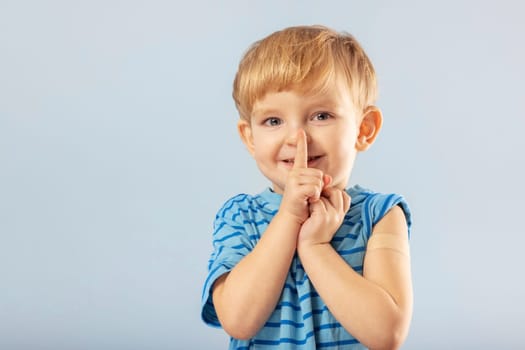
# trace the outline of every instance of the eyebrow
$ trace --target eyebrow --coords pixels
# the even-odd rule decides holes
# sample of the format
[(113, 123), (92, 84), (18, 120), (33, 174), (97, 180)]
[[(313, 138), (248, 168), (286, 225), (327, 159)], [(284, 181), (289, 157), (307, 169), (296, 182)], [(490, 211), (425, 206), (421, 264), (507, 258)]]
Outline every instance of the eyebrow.
[(260, 107), (258, 108), (254, 108), (252, 111), (252, 116), (271, 115), (278, 115), (282, 113), (278, 110), (280, 109), (272, 108)]
[[(316, 109), (316, 111), (322, 111), (338, 113), (340, 107), (336, 97), (334, 100), (333, 96), (327, 96), (323, 94), (314, 94), (310, 95), (306, 94), (307, 100), (303, 105), (306, 109)], [(272, 106), (254, 106), (251, 113), (251, 116), (259, 117), (262, 116), (278, 116), (282, 114), (282, 110), (278, 107)]]

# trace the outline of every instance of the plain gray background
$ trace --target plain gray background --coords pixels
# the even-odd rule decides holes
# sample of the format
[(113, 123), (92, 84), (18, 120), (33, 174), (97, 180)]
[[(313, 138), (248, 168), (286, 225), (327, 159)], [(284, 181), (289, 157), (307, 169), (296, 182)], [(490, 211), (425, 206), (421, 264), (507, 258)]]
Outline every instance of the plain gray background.
[(384, 128), (373, 148), (359, 157), (351, 181), (381, 191), (404, 193), (414, 213), (412, 246), (415, 305), (412, 327), (404, 349), (518, 348), (525, 345), (524, 267), (523, 186), (525, 94), (524, 5), (519, 1), (260, 1), (190, 1), (0, 1), (0, 349), (226, 349), (227, 338), (221, 330), (209, 328), (200, 321), (200, 297), (211, 247), (212, 220), (225, 199), (240, 192), (256, 193), (268, 186), (236, 135), (237, 116), (231, 96), (232, 81), (240, 57), (250, 43), (280, 28), (301, 24), (323, 24), (355, 34), (378, 69), (380, 89), (379, 105), (385, 114)]

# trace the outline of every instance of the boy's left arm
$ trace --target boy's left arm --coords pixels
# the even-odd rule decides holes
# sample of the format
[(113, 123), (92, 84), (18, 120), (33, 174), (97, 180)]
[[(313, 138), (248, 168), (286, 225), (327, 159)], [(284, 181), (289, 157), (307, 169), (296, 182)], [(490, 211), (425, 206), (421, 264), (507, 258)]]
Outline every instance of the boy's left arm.
[(400, 347), (407, 335), (412, 315), (413, 299), (410, 260), (408, 245), (408, 230), (404, 212), (399, 206), (395, 206), (375, 225), (372, 233), (364, 260), (363, 276), (354, 271), (333, 248), (329, 242), (298, 245), (298, 251), (302, 264), (315, 288), (329, 309), (342, 326), (367, 347), (373, 349), (396, 349)]

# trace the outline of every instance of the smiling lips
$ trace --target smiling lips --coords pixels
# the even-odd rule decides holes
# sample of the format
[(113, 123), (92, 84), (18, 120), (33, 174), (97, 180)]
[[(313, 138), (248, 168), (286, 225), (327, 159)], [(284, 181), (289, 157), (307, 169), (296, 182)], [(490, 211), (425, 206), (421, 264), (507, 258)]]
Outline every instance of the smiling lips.
[[(310, 167), (310, 163), (313, 163), (322, 157), (323, 156), (309, 156), (308, 159), (308, 164)], [(285, 163), (291, 166), (293, 166), (294, 162), (294, 158), (290, 159), (287, 159), (281, 160)]]

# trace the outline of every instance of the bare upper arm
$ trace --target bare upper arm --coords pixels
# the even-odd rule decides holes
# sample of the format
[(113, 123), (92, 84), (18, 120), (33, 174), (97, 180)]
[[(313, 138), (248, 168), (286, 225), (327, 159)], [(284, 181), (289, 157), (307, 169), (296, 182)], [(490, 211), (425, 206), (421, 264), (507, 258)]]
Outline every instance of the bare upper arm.
[(408, 244), (408, 229), (405, 215), (403, 211), (399, 206), (395, 206), (375, 225), (365, 255), (363, 271), (363, 276), (383, 288), (393, 299), (396, 304), (411, 313), (412, 303), (412, 286), (409, 249)]

